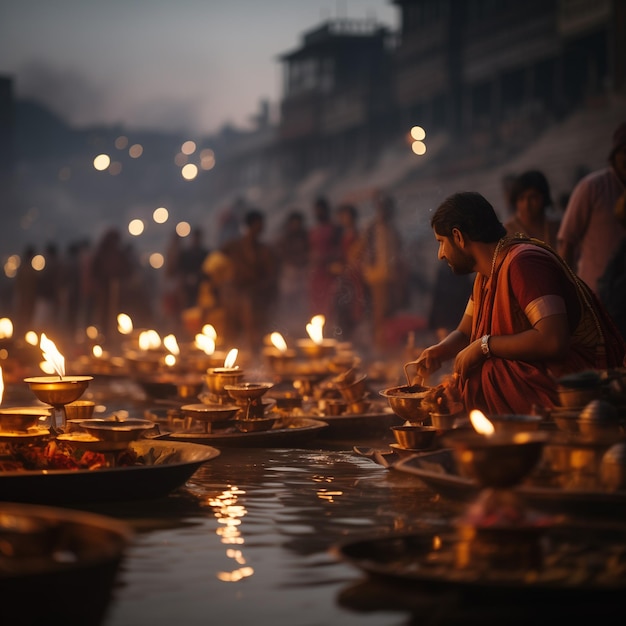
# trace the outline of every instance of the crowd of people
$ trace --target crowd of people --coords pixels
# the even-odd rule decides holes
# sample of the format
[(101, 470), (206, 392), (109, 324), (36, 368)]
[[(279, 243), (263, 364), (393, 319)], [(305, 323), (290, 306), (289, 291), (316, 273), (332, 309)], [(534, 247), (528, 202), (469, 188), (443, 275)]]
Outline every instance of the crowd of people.
[[(404, 312), (411, 313), (411, 292), (415, 282), (410, 270), (412, 253), (398, 225), (394, 197), (379, 190), (372, 195), (368, 221), (363, 223), (358, 205), (343, 201), (333, 206), (327, 197), (316, 197), (309, 208), (290, 207), (276, 233), (268, 237), (264, 212), (238, 199), (219, 222), (213, 250), (204, 243), (204, 230), (195, 227), (186, 239), (173, 233), (164, 251), (164, 267), (159, 277), (142, 267), (132, 246), (124, 242), (121, 231), (110, 227), (93, 246), (88, 240), (71, 244), (63, 256), (53, 243), (44, 249), (45, 268), (33, 268), (36, 249), (26, 246), (13, 286), (12, 311), (17, 332), (35, 328), (69, 335), (93, 323), (109, 338), (115, 335), (117, 313), (126, 311), (138, 326), (162, 328), (168, 332), (192, 334), (208, 322), (214, 325), (222, 341), (258, 353), (268, 332), (279, 330), (288, 341), (302, 337), (308, 321), (315, 315), (325, 315), (325, 336), (352, 342), (370, 355), (387, 354), (394, 320)], [(456, 220), (481, 206), (483, 225), (476, 231), (433, 218), (432, 224), (443, 262), (428, 289), (432, 307), (423, 327), (440, 342), (426, 351), (419, 362), (425, 373), (432, 372), (447, 359), (457, 358), (455, 369), (467, 373), (485, 348), (513, 360), (523, 360), (525, 352), (509, 351), (499, 337), (475, 348), (470, 359), (464, 356), (463, 341), (477, 342), (476, 331), (490, 336), (491, 327), (472, 318), (483, 290), (490, 279), (489, 264), (478, 260), (492, 255), (499, 269), (500, 255), (513, 246), (495, 247), (502, 238), (544, 245), (585, 288), (567, 294), (568, 309), (561, 322), (574, 333), (583, 313), (568, 317), (574, 298), (590, 300), (609, 313), (610, 325), (626, 338), (626, 215), (624, 186), (626, 181), (626, 123), (614, 131), (606, 169), (583, 176), (573, 190), (564, 212), (554, 205), (548, 179), (538, 168), (511, 177), (507, 199), (510, 209), (501, 221), (480, 203), (458, 195), (452, 203)], [(501, 234), (493, 240), (480, 231), (496, 218), (493, 230)], [(538, 321), (523, 308), (512, 315), (526, 317), (534, 328)]]

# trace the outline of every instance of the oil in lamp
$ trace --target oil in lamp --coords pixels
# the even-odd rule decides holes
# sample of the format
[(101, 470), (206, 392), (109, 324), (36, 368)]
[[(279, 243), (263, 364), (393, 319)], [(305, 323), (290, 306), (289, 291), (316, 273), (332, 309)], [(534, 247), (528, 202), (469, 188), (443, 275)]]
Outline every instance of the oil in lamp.
[[(56, 434), (58, 428), (65, 428), (62, 409), (66, 405), (80, 398), (93, 378), (92, 376), (65, 376), (65, 359), (57, 349), (55, 344), (42, 333), (40, 340), (40, 347), (46, 363), (52, 366), (57, 375), (32, 377), (24, 379), (36, 397), (42, 402), (53, 407), (50, 417), (50, 432)], [(60, 420), (57, 420), (57, 412), (61, 415)]]
[(235, 384), (241, 382), (245, 371), (235, 364), (238, 354), (238, 349), (234, 348), (230, 350), (225, 359), (222, 367), (216, 367), (208, 368), (205, 378), (211, 399), (218, 403), (229, 403), (230, 397), (224, 386), (228, 384)]

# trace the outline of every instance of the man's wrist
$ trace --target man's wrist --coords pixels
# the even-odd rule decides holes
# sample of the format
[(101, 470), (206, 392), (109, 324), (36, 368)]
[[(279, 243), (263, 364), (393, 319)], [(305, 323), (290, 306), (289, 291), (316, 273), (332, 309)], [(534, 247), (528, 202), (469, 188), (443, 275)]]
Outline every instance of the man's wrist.
[(481, 337), (480, 344), (481, 350), (483, 354), (487, 359), (491, 357), (491, 353), (490, 349), (489, 342), (491, 336), (488, 334), (486, 334)]

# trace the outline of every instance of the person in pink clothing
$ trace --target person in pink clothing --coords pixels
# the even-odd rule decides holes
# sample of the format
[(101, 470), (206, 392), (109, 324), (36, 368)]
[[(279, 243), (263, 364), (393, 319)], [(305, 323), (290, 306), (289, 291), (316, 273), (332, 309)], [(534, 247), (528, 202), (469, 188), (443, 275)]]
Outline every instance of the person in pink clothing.
[(614, 131), (611, 151), (609, 157), (610, 167), (593, 172), (585, 177), (577, 184), (572, 193), (560, 225), (557, 237), (557, 250), (561, 256), (577, 273), (580, 278), (596, 293), (598, 292), (598, 280), (621, 243), (626, 237), (626, 230), (620, 224), (615, 215), (615, 207), (626, 192), (626, 121)]

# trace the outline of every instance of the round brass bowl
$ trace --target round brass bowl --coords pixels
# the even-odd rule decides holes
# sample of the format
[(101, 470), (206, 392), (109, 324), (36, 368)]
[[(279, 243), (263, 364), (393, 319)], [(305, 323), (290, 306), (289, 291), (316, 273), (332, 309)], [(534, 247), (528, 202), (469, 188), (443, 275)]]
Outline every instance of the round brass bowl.
[(496, 434), (508, 434), (534, 431), (538, 430), (540, 425), (543, 420), (543, 416), (526, 414), (501, 414), (497, 415), (491, 415), (487, 418), (494, 426)]
[[(0, 573), (0, 604), (4, 623), (37, 624), (102, 624), (111, 601), (121, 561), (132, 538), (131, 526), (121, 521), (94, 513), (37, 505), (2, 503), (0, 507), (0, 536), (3, 547), (3, 567)], [(79, 594), (69, 602), (58, 602), (70, 590), (89, 587), (89, 593)]]
[(323, 399), (319, 401), (320, 408), (325, 415), (331, 416), (335, 416), (340, 415), (346, 412), (348, 406), (345, 400), (336, 398), (332, 398), (328, 399)]
[(280, 418), (276, 416), (244, 419), (235, 419), (235, 425), (238, 430), (242, 432), (257, 432), (271, 430)]
[(143, 419), (128, 419), (122, 420), (102, 418), (95, 418), (82, 421), (78, 424), (83, 430), (98, 439), (110, 442), (128, 442), (136, 440), (146, 431), (154, 428), (154, 424), (152, 421)]
[(209, 368), (204, 378), (208, 389), (211, 394), (226, 396), (228, 395), (224, 388), (227, 385), (232, 385), (239, 384), (242, 380), (244, 376), (244, 370), (239, 368), (231, 368), (218, 367), (214, 368)]
[(516, 485), (532, 471), (541, 459), (543, 450), (548, 437), (548, 433), (538, 431), (521, 433), (484, 435), (470, 431), (454, 430), (443, 436), (443, 443), (451, 447), (462, 475), (475, 479), (482, 487), (507, 488)]
[(557, 391), (560, 405), (567, 408), (583, 407), (593, 400), (599, 398), (602, 393), (602, 382), (600, 373), (594, 370), (575, 373), (561, 377), (558, 381)]
[(77, 400), (67, 404), (64, 407), (66, 417), (66, 421), (71, 420), (78, 421), (92, 418), (95, 408), (95, 402), (87, 400)]
[(263, 396), (267, 391), (273, 387), (273, 383), (269, 382), (240, 382), (242, 383), (229, 384), (225, 384), (224, 387), (232, 399), (244, 401), (252, 401), (257, 400)]
[(92, 376), (74, 376), (61, 378), (52, 376), (24, 378), (24, 382), (28, 384), (35, 395), (40, 401), (55, 407), (60, 407), (76, 400), (80, 398), (89, 385), (93, 378)]
[(402, 386), (390, 388), (379, 391), (379, 394), (387, 398), (390, 407), (394, 413), (406, 421), (414, 423), (424, 423), (428, 418), (428, 410), (423, 405), (423, 400), (427, 396), (429, 389), (420, 385), (414, 385), (410, 386)]
[(296, 347), (305, 357), (312, 358), (323, 358), (332, 355), (335, 351), (337, 342), (333, 339), (323, 339), (319, 344), (309, 339), (301, 339), (296, 342)]
[(240, 407), (235, 405), (202, 403), (196, 404), (183, 405), (180, 410), (183, 415), (190, 418), (201, 422), (204, 424), (206, 432), (210, 432), (210, 428), (214, 424), (229, 422), (239, 411)]
[(391, 429), (398, 444), (401, 448), (406, 449), (418, 450), (423, 449), (430, 448), (435, 440), (437, 433), (437, 429), (431, 426), (409, 425), (403, 425), (399, 426), (392, 426)]
[(8, 408), (0, 408), (0, 431), (24, 432), (39, 425), (40, 418), (45, 417), (49, 417), (51, 411), (46, 407), (12, 407)]
[(622, 441), (614, 444), (606, 451), (602, 457), (600, 467), (600, 473), (602, 485), (611, 491), (622, 490), (626, 490), (626, 442)]
[(337, 387), (347, 403), (352, 403), (360, 400), (367, 394), (367, 375), (364, 374), (347, 383), (337, 383)]

